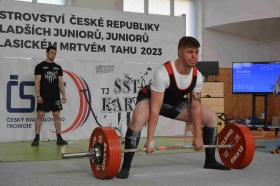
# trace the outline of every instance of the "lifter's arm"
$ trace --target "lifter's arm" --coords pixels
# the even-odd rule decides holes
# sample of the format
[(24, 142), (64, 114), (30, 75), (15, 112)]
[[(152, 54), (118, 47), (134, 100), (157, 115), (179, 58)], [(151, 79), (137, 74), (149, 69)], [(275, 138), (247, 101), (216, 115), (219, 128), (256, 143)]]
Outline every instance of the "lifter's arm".
[(64, 84), (63, 77), (61, 76), (59, 76), (59, 89), (62, 96), (62, 102), (65, 103), (66, 103), (67, 100), (65, 92)]
[(194, 125), (194, 141), (193, 143), (195, 147), (197, 150), (202, 149), (203, 145), (202, 128), (202, 115), (201, 98), (201, 93), (199, 92), (192, 92), (191, 95), (191, 105), (190, 109), (192, 121)]
[(164, 96), (164, 92), (159, 92), (151, 90), (150, 108), (150, 112), (148, 122), (148, 135), (146, 145), (145, 145), (147, 154), (148, 153), (152, 153), (154, 151), (153, 147), (154, 135), (158, 120), (159, 116), (159, 114), (163, 101)]
[(40, 87), (41, 75), (35, 75), (35, 89), (37, 101), (40, 105), (41, 104), (43, 103), (43, 100), (40, 93)]

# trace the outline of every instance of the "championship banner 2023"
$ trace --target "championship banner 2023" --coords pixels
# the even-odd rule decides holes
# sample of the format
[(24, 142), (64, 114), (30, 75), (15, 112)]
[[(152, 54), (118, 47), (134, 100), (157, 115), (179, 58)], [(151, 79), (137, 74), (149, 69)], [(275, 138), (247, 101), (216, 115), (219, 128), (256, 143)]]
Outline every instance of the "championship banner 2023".
[(0, 1), (0, 56), (26, 57), (42, 58), (42, 51), (50, 45), (56, 46), (59, 52), (57, 57), (72, 60), (90, 60), (112, 62), (137, 61), (153, 63), (167, 60), (177, 56), (177, 42), (185, 33), (185, 17), (175, 17), (152, 15), (113, 11), (99, 10), (72, 7), (68, 8), (52, 5), (43, 5), (18, 2)]
[[(62, 124), (62, 131), (66, 139), (88, 139), (92, 130), (96, 127), (98, 122), (108, 126), (116, 126), (125, 131), (131, 119), (133, 109), (136, 103), (136, 99), (139, 88), (150, 83), (153, 70), (159, 65), (169, 60), (177, 59), (177, 47), (179, 39), (185, 34), (185, 17), (150, 15), (144, 14), (82, 8), (35, 4), (12, 1), (0, 1), (0, 85), (1, 91), (0, 96), (4, 103), (0, 105), (0, 141), (30, 140), (34, 135), (34, 125), (36, 114), (36, 103), (34, 85), (34, 71), (35, 65), (44, 60), (46, 55), (46, 49), (48, 45), (54, 45), (58, 49), (55, 62), (63, 67), (66, 93), (68, 101), (63, 107), (61, 114)], [(172, 135), (181, 134), (184, 125), (170, 125), (171, 120), (159, 118), (161, 124), (157, 128), (156, 135)], [(43, 121), (41, 138), (55, 139), (52, 115), (48, 113)], [(90, 104), (97, 118), (95, 119), (91, 113)], [(146, 136), (146, 131), (142, 131), (142, 136)], [(90, 105), (86, 102), (88, 98)]]

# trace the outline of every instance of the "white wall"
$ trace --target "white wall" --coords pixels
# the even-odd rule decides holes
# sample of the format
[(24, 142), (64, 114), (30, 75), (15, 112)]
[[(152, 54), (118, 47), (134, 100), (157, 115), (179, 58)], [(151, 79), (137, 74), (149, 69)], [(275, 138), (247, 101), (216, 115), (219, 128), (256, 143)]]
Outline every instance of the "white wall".
[[(239, 22), (250, 20), (256, 20), (262, 18), (280, 17), (280, 0), (265, 0), (267, 1), (259, 0), (198, 0), (199, 4), (201, 5), (198, 11), (201, 16), (199, 20), (201, 23), (201, 28), (199, 28), (199, 34), (202, 45), (202, 60), (218, 60), (220, 63), (220, 67), (230, 68), (233, 61), (261, 61), (280, 60), (280, 39), (275, 41), (275, 37), (269, 41), (261, 39), (261, 32), (259, 39), (255, 40), (219, 31), (215, 31), (210, 27), (231, 23), (237, 24), (237, 29)], [(240, 31), (244, 28), (240, 26)]]
[(240, 37), (233, 35), (228, 34), (221, 32), (208, 29), (205, 29), (203, 35), (203, 51), (202, 60), (219, 60), (220, 67), (231, 68), (231, 62), (242, 61), (259, 61), (263, 60), (267, 61), (270, 60), (270, 53), (269, 48), (270, 50), (269, 44)]
[(280, 61), (280, 39), (272, 41), (271, 41), (268, 43), (269, 47), (270, 54), (271, 58), (270, 60), (273, 61)]
[(224, 24), (250, 20), (262, 19), (267, 18), (280, 17), (280, 0), (204, 0), (204, 11), (205, 15), (204, 20), (204, 26), (207, 27)]

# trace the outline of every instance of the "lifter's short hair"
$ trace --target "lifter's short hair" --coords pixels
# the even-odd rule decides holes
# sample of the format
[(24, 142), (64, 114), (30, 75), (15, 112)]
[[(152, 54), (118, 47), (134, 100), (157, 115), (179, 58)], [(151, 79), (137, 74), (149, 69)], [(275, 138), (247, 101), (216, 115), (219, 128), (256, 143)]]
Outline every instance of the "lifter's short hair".
[(181, 48), (199, 48), (200, 46), (200, 44), (198, 40), (193, 37), (189, 36), (185, 36), (183, 37), (179, 40), (178, 49)]
[(48, 54), (51, 49), (52, 49), (56, 51), (58, 49), (54, 46), (51, 46), (51, 45), (47, 47), (46, 51)]

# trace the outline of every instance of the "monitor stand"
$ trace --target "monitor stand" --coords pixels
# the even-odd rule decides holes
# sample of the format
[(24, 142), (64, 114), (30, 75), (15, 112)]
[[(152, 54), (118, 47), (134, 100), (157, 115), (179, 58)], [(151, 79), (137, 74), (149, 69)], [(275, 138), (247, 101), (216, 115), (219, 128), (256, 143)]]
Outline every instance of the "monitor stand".
[[(266, 125), (267, 125), (267, 115), (268, 99), (268, 95), (266, 94), (253, 94), (252, 100), (253, 98), (252, 105), (252, 118), (256, 118), (256, 97), (260, 96), (264, 96), (264, 117), (263, 124)], [(253, 124), (253, 121), (252, 122)]]

